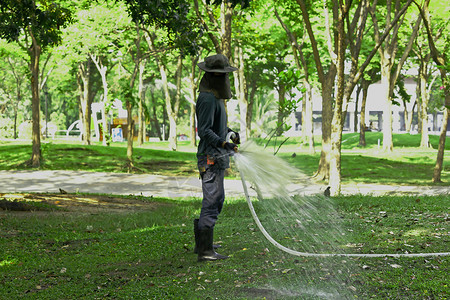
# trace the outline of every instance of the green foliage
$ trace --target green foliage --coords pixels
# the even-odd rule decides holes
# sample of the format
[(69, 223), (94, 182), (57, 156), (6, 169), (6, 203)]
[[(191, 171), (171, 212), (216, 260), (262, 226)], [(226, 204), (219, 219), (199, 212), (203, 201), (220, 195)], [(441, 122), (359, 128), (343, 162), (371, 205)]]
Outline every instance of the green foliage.
[(200, 33), (200, 28), (195, 26), (195, 22), (189, 19), (190, 4), (187, 0), (177, 1), (170, 0), (154, 1), (130, 0), (125, 0), (130, 15), (134, 22), (148, 26), (154, 26), (164, 28), (167, 32), (171, 42), (175, 44), (177, 48), (187, 54), (194, 54), (198, 52), (199, 48), (197, 44), (197, 38)]
[(13, 121), (12, 119), (0, 117), (0, 136), (4, 138), (13, 138), (14, 133), (13, 132), (13, 125), (14, 127)]
[(58, 44), (61, 40), (60, 29), (66, 26), (72, 21), (71, 12), (67, 9), (54, 2), (46, 1), (22, 1), (18, 2), (13, 0), (5, 0), (0, 3), (0, 37), (10, 41), (20, 41), (22, 35), (28, 35), (28, 29), (32, 32), (34, 36), (42, 47)]
[[(403, 76), (399, 76), (398, 81), (397, 79), (396, 90), (397, 94), (394, 93), (392, 100), (393, 104), (398, 105), (399, 107), (400, 103), (395, 100), (400, 98), (400, 99), (403, 103), (407, 103), (410, 102), (411, 96), (412, 95), (408, 94), (405, 88), (405, 77)], [(398, 97), (397, 95), (398, 93)]]
[[(233, 8), (234, 7), (239, 4), (240, 4), (242, 8), (245, 8), (249, 6), (252, 0), (228, 0), (229, 4), (230, 2)], [(212, 0), (213, 5), (220, 5), (223, 1), (224, 0)], [(206, 2), (208, 5), (211, 4), (211, 0), (206, 0)]]

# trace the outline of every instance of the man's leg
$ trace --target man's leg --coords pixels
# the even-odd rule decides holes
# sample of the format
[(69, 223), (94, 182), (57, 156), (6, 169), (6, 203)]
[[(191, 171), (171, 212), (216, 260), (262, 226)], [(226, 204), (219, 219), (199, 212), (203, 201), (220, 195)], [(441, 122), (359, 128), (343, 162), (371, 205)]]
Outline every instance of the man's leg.
[(223, 206), (224, 198), (224, 170), (214, 170), (214, 168), (208, 168), (202, 177), (202, 186), (203, 194), (202, 207), (198, 224), (198, 232), (199, 236), (198, 243), (198, 261), (210, 261), (229, 258), (215, 252), (213, 248), (213, 232), (216, 221)]
[(203, 195), (202, 206), (198, 225), (198, 229), (213, 228), (222, 209), (225, 197), (224, 192), (224, 170), (215, 170), (212, 168), (208, 168), (202, 177), (202, 187)]

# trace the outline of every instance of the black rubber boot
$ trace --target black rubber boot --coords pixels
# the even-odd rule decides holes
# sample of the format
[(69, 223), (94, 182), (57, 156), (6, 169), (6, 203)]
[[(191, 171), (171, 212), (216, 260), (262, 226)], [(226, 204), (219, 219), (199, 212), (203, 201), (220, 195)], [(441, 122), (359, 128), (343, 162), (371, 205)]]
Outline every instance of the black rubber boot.
[[(197, 254), (198, 252), (199, 237), (198, 230), (198, 225), (199, 219), (194, 219), (194, 234), (195, 240), (194, 253)], [(216, 249), (221, 247), (221, 245), (219, 245), (213, 244), (213, 249)]]
[(198, 253), (199, 236), (198, 229), (198, 225), (199, 219), (194, 219), (194, 232), (195, 240), (194, 253)]
[(198, 230), (198, 238), (199, 236), (198, 243), (198, 261), (213, 261), (217, 260), (226, 259), (229, 257), (227, 256), (221, 255), (215, 252), (213, 248), (213, 228), (209, 228), (211, 229)]

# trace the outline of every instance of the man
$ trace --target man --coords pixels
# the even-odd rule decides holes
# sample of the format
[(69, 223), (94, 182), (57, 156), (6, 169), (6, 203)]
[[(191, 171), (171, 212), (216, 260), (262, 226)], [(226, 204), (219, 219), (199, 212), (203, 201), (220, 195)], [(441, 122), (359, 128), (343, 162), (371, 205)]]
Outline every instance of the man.
[(229, 155), (233, 154), (240, 142), (238, 133), (233, 131), (233, 143), (226, 140), (227, 134), (232, 130), (227, 127), (227, 117), (225, 108), (224, 99), (231, 99), (229, 73), (238, 70), (230, 66), (227, 57), (221, 54), (206, 57), (204, 62), (198, 64), (199, 68), (205, 71), (199, 86), (199, 95), (196, 105), (196, 110), (198, 133), (200, 140), (197, 154), (198, 166), (202, 183), (203, 198), (201, 211), (199, 219), (194, 219), (194, 230), (196, 246), (194, 252), (198, 252), (198, 261), (212, 261), (229, 258), (215, 252), (213, 242), (213, 232), (216, 221), (222, 209), (225, 197), (224, 188), (224, 170), (229, 167)]

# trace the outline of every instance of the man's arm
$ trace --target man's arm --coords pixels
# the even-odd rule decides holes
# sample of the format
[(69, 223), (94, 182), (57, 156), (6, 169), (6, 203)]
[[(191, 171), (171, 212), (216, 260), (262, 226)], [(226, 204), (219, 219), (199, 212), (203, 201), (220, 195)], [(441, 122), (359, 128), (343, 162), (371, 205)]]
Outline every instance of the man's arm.
[(198, 125), (198, 133), (200, 138), (204, 140), (208, 144), (216, 146), (221, 147), (224, 141), (212, 130), (214, 122), (214, 117), (216, 106), (216, 100), (213, 95), (203, 94), (199, 96), (196, 106), (196, 109)]

